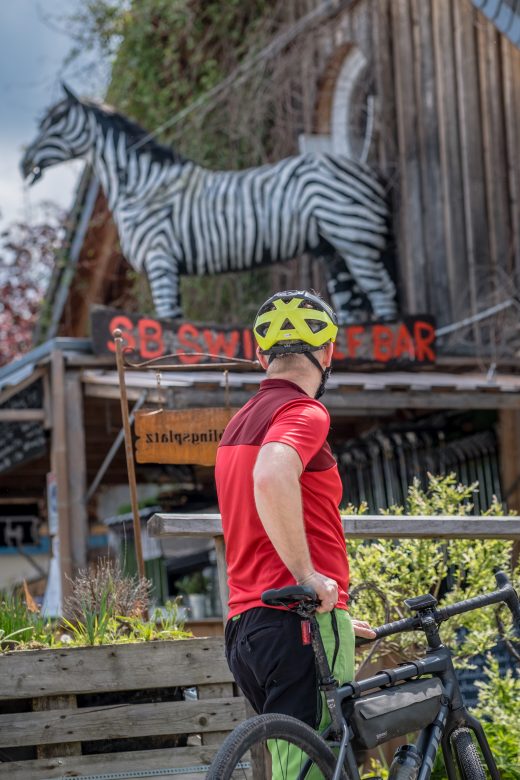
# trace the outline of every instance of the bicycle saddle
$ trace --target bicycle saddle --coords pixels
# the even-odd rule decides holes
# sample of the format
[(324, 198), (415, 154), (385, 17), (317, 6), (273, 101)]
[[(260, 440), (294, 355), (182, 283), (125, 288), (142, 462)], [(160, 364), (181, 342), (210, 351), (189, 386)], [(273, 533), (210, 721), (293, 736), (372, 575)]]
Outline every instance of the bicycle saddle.
[(271, 589), (264, 591), (261, 595), (261, 599), (263, 603), (269, 606), (281, 606), (289, 608), (301, 602), (319, 604), (315, 591), (311, 588), (307, 586), (301, 586), (296, 584), (278, 589)]

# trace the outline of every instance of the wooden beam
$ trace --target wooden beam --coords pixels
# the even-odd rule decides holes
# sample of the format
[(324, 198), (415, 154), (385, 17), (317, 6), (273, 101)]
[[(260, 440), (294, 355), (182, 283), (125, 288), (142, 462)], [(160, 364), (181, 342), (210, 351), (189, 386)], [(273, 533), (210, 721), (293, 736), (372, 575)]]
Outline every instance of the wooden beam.
[(67, 447), (65, 381), (64, 359), (62, 351), (54, 350), (51, 357), (52, 409), (51, 454), (51, 467), (56, 476), (58, 500), (58, 529), (62, 599), (66, 598), (70, 592), (72, 572), (72, 563), (70, 535), (69, 470), (68, 472), (69, 459)]
[(168, 640), (135, 644), (73, 648), (73, 652), (65, 647), (61, 651), (37, 650), (22, 654), (12, 651), (2, 654), (0, 666), (0, 701), (59, 695), (125, 691), (233, 682), (233, 676), (226, 661), (220, 636), (194, 640)]
[(14, 409), (0, 409), (0, 423), (15, 422), (24, 422), (35, 421), (44, 422), (46, 418), (45, 411), (44, 409), (31, 408), (19, 409), (12, 408)]
[[(465, 411), (481, 409), (520, 409), (520, 393), (514, 392), (479, 391), (468, 390), (462, 391), (454, 389), (442, 392), (430, 390), (360, 390), (336, 391), (332, 389), (327, 391), (325, 403), (330, 413), (345, 416), (360, 410), (370, 411), (377, 410), (414, 409), (461, 409)], [(198, 390), (194, 387), (184, 389), (174, 388), (176, 408), (192, 408), (196, 406), (225, 404), (225, 390), (217, 387), (211, 390)], [(120, 399), (118, 388), (113, 386), (93, 385), (87, 383), (85, 387), (85, 396), (116, 401)], [(231, 391), (231, 404), (239, 406), (245, 404), (256, 390), (238, 390), (234, 387)], [(143, 388), (131, 387), (127, 389), (127, 400), (137, 401)], [(151, 389), (147, 400), (152, 404), (164, 402), (164, 393), (159, 394)]]
[(75, 455), (68, 460), (68, 482), (69, 490), (71, 554), (73, 571), (87, 566), (88, 521), (85, 496), (86, 492), (86, 452), (83, 407), (82, 386), (79, 373), (69, 371), (65, 378), (65, 406), (67, 451)]
[[(358, 516), (342, 515), (343, 528), (347, 538), (437, 538), (500, 539), (509, 540), (520, 539), (520, 517), (510, 516), (502, 518), (456, 516), (418, 516), (362, 515)], [(147, 526), (149, 535), (155, 537), (169, 537), (186, 536), (202, 538), (222, 536), (222, 526), (220, 514), (176, 514), (156, 513), (149, 520)]]
[[(499, 416), (499, 456), (503, 494), (502, 498), (509, 510), (520, 511), (520, 412), (513, 410), (501, 410)], [(513, 548), (512, 557), (514, 565), (520, 557), (520, 542), (516, 541)]]
[(426, 287), (423, 282), (425, 275), (424, 229), (419, 146), (416, 107), (416, 92), (412, 24), (409, 0), (394, 0), (391, 4), (391, 26), (388, 32), (398, 44), (393, 47), (393, 69), (397, 126), (398, 152), (396, 178), (399, 183), (396, 196), (397, 210), (395, 221), (397, 240), (397, 251), (400, 261), (400, 276), (404, 297), (404, 308), (409, 311), (428, 311), (428, 303), (426, 299)]

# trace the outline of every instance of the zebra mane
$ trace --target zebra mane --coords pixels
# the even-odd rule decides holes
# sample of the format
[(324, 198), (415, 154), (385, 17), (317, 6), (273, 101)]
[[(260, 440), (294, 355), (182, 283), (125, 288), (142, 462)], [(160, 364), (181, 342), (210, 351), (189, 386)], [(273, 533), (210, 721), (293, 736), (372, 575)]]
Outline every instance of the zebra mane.
[[(173, 148), (162, 144), (152, 138), (148, 138), (149, 133), (138, 124), (120, 113), (112, 106), (90, 99), (82, 98), (80, 101), (83, 106), (95, 114), (97, 122), (104, 132), (110, 128), (114, 131), (116, 141), (122, 133), (128, 148), (138, 144), (137, 152), (147, 152), (151, 154), (153, 159), (159, 162), (169, 162), (177, 164), (183, 162), (184, 158)], [(138, 143), (147, 138), (144, 143)]]

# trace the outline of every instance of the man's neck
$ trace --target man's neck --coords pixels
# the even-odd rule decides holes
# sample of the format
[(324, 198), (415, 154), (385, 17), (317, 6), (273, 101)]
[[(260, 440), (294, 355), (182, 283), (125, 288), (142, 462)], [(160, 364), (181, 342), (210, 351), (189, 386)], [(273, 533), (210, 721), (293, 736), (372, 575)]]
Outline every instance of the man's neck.
[(300, 387), (309, 397), (314, 398), (319, 386), (319, 379), (313, 375), (317, 374), (317, 370), (312, 372), (312, 374), (305, 372), (301, 372), (267, 373), (267, 379), (279, 379), (292, 382)]

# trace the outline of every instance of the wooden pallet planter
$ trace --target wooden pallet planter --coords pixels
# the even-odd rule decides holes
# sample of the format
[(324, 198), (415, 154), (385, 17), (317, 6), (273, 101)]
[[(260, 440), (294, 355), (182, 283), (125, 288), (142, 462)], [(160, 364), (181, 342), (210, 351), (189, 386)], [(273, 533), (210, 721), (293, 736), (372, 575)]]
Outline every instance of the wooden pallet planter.
[(59, 778), (139, 778), (143, 780), (170, 775), (186, 780), (200, 780), (224, 736), (246, 717), (244, 699), (237, 695), (225, 658), (222, 637), (81, 648), (67, 648), (12, 652), (0, 656), (0, 763), (0, 780), (55, 780)]

